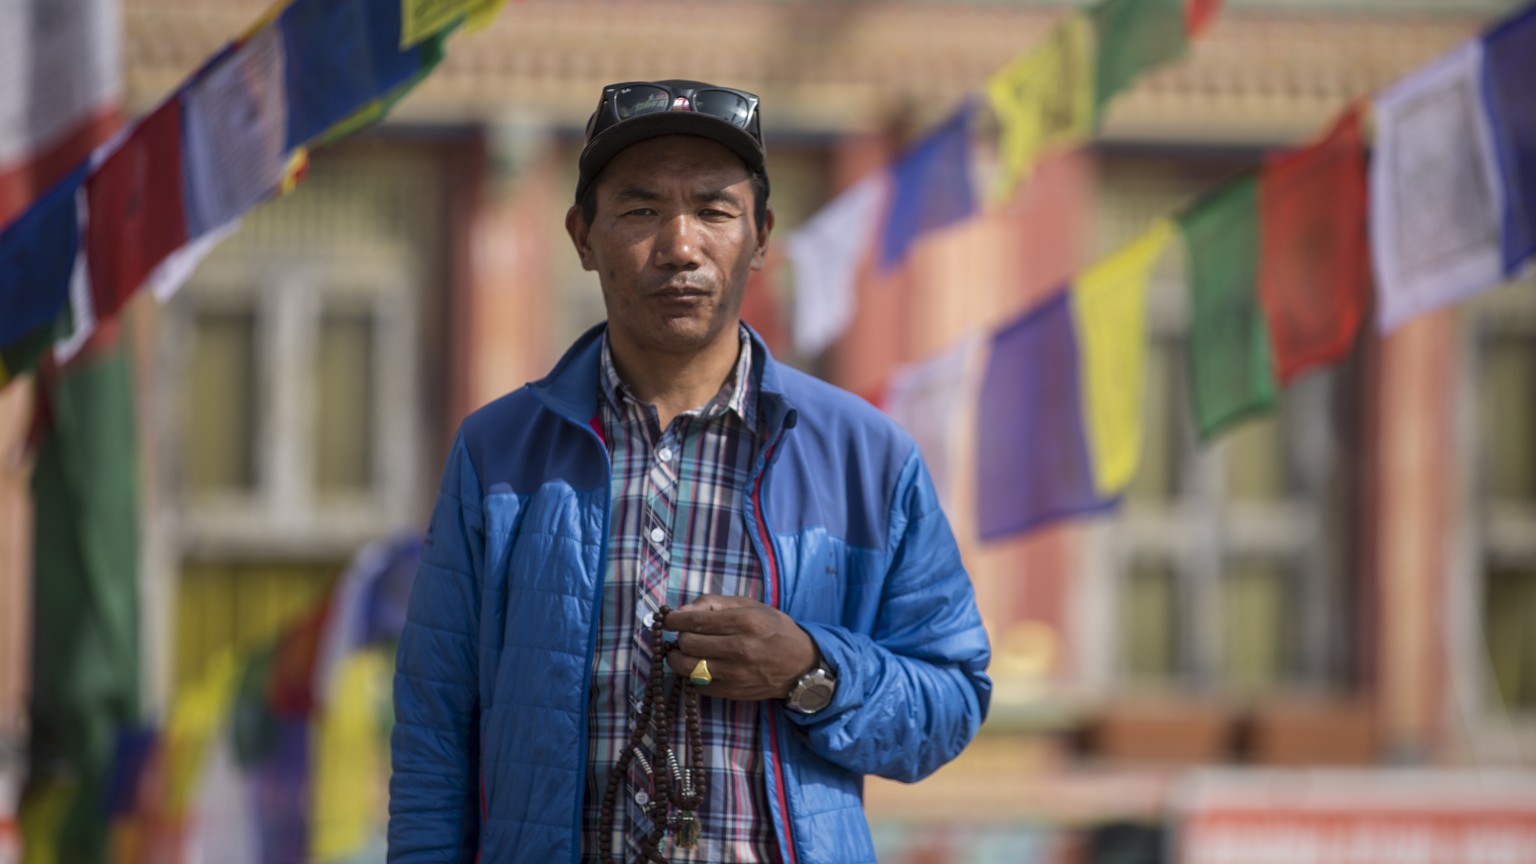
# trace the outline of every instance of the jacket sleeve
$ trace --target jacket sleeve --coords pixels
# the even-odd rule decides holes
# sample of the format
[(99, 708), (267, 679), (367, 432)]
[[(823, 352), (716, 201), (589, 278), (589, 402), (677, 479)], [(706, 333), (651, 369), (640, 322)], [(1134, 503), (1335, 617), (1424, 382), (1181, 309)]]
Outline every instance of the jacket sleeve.
[(390, 864), (448, 863), (474, 862), (479, 838), (479, 720), (478, 639), (484, 528), (478, 480), (460, 432), (451, 450), (411, 593), (406, 621), (399, 644), (394, 682), (395, 724), (393, 728), (387, 859)]
[(883, 581), (873, 627), (867, 633), (824, 624), (801, 622), (838, 678), (834, 700), (816, 715), (785, 714), (803, 729), (813, 752), (849, 771), (907, 782), (919, 781), (959, 754), (974, 736), (986, 715), (992, 686), (985, 672), (990, 656), (989, 643), (957, 545), (922, 461), (914, 448), (903, 467), (891, 506)]

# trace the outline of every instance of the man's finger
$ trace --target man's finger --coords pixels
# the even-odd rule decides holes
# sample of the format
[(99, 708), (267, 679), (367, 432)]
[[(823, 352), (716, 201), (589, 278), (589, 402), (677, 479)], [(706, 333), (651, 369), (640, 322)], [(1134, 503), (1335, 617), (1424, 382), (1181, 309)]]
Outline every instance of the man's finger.
[(700, 658), (688, 655), (680, 650), (675, 650), (668, 653), (666, 661), (673, 671), (682, 676), (688, 676), (697, 664)]
[(742, 659), (741, 641), (736, 634), (715, 635), (696, 632), (681, 632), (677, 641), (679, 649), (687, 656), (697, 658), (720, 659), (733, 661)]
[(737, 605), (729, 606), (717, 606), (713, 604), (706, 606), (692, 604), (668, 613), (663, 627), (668, 630), (713, 635), (729, 635), (741, 632), (744, 618), (743, 612), (746, 607)]

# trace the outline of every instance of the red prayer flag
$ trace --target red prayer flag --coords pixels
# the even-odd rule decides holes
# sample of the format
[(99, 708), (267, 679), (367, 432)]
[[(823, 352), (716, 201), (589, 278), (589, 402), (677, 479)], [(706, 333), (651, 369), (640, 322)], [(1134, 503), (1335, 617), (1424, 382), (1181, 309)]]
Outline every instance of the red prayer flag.
[(1322, 141), (1303, 149), (1270, 157), (1266, 162), (1260, 191), (1261, 245), (1258, 286), (1261, 303), (1269, 320), (1276, 371), (1281, 381), (1286, 383), (1302, 371), (1341, 360), (1350, 350), (1369, 304), (1370, 284), (1367, 233), (1367, 165), (1358, 107), (1351, 107)]
[(88, 220), (86, 244), (95, 314), (100, 320), (114, 315), (140, 287), (156, 265), (187, 241), (183, 201), (181, 135), (181, 104), (174, 98), (138, 123), (118, 149), (109, 155), (87, 181)]
[(1200, 35), (1216, 16), (1222, 4), (1222, 0), (1186, 0), (1186, 28), (1190, 37)]

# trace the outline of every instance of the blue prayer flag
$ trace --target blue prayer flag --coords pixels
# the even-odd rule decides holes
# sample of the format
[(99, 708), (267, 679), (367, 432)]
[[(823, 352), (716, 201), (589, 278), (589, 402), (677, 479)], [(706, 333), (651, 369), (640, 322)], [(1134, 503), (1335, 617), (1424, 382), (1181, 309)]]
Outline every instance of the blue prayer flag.
[(33, 331), (52, 323), (65, 306), (81, 240), (77, 206), (77, 193), (85, 180), (88, 169), (83, 165), (54, 186), (0, 234), (0, 348), (9, 347)]
[(297, 0), (282, 13), (279, 22), (286, 48), (286, 83), (288, 113), (287, 149), (303, 146), (361, 108), (414, 77), (439, 48), (424, 43), (401, 51), (401, 5), (375, 0)]
[(1536, 88), (1531, 87), (1536, 78), (1536, 6), (1532, 6), (1496, 27), (1484, 37), (1486, 90), (1489, 114), (1506, 194), (1503, 235), (1504, 270), (1511, 277), (1536, 251)]
[(977, 515), (980, 537), (985, 540), (1007, 537), (1056, 518), (1100, 510), (1114, 505), (1116, 499), (1101, 497), (1096, 490), (1084, 420), (1078, 347), (1069, 292), (1060, 293), (994, 334), (977, 411)]
[(968, 100), (954, 115), (905, 154), (891, 169), (893, 191), (881, 240), (880, 267), (888, 269), (900, 263), (908, 253), (912, 244), (923, 234), (966, 220), (977, 212), (977, 203), (971, 176), (970, 125), (977, 108), (974, 100)]

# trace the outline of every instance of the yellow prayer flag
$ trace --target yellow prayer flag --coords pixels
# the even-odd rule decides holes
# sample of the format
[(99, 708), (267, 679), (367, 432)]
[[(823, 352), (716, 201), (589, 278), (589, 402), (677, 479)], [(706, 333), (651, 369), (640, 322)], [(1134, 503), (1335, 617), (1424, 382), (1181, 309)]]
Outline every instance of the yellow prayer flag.
[(193, 685), (183, 688), (173, 703), (165, 734), (165, 756), (168, 772), (167, 808), (174, 817), (184, 814), (197, 791), (193, 786), (201, 775), (204, 758), (217, 731), (223, 727), (233, 702), (243, 664), (238, 663), (232, 649), (223, 649), (211, 660), (203, 677)]
[(447, 28), (462, 19), (467, 21), (471, 29), (481, 29), (489, 24), (505, 0), (402, 0), (401, 50), (410, 48)]
[(1090, 269), (1076, 280), (1072, 290), (1073, 312), (1078, 334), (1084, 413), (1097, 493), (1106, 497), (1121, 493), (1137, 471), (1142, 445), (1142, 400), (1144, 375), (1146, 296), (1151, 274), (1173, 230), (1169, 221), (1160, 219), (1140, 238)]
[(999, 149), (1004, 173), (994, 193), (1000, 198), (1007, 197), (1031, 172), (1042, 151), (1048, 147), (1084, 140), (1092, 133), (1094, 97), (1092, 51), (1094, 36), (1091, 21), (1082, 13), (1073, 13), (1055, 30), (1044, 45), (1011, 61), (988, 80), (986, 87), (988, 100), (1000, 123)]
[(46, 778), (34, 782), (34, 786), (23, 798), (17, 820), (25, 841), (20, 864), (69, 864), (62, 861), (59, 851), (59, 840), (79, 791), (78, 779)]
[(484, 29), (492, 23), (506, 0), (483, 0), (478, 7), (471, 9), (467, 14), (465, 25), (466, 31), (473, 33)]
[(383, 752), (387, 746), (379, 719), (382, 704), (388, 701), (387, 685), (393, 667), (378, 650), (357, 652), (343, 660), (312, 734), (317, 742), (313, 757), (310, 852), (312, 861), (331, 862), (351, 858), (364, 849), (378, 814), (388, 807), (385, 797), (388, 779)]

